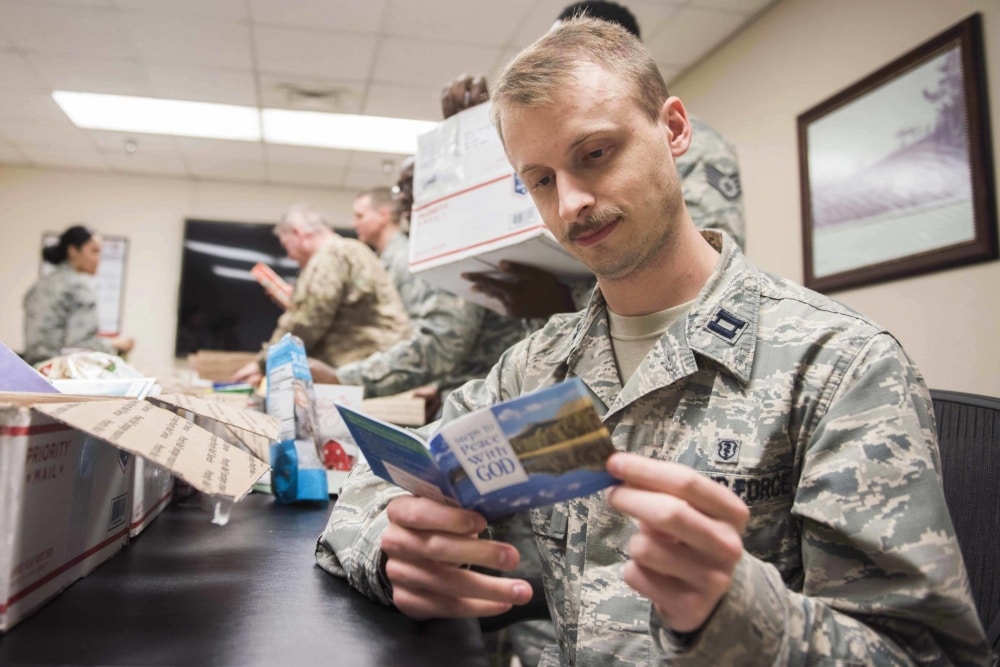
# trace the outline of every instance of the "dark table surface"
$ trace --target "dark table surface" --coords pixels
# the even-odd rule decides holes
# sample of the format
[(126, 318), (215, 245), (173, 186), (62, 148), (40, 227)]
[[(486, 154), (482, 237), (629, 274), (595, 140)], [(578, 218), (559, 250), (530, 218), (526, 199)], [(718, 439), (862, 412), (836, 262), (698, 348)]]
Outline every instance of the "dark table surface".
[(118, 554), (0, 637), (0, 665), (265, 665), (272, 667), (298, 665), (484, 667), (488, 661), (476, 621), (412, 621), (392, 609), (373, 603), (315, 565), (312, 549), (333, 505), (278, 506), (269, 495), (252, 494), (234, 506), (229, 523), (224, 528), (210, 523), (211, 516), (195, 498), (173, 505)]

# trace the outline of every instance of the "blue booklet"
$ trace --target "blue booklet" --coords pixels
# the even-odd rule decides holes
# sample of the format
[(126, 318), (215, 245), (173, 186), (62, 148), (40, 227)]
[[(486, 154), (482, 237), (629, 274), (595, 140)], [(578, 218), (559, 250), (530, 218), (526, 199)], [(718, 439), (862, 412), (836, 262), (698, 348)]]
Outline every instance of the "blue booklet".
[(615, 450), (608, 431), (600, 419), (586, 385), (578, 377), (462, 416), (443, 426), (426, 444), (414, 433), (340, 405), (336, 406), (375, 475), (420, 496), (478, 511), (489, 520), (523, 510), (589, 494), (618, 482), (605, 469), (606, 460)]

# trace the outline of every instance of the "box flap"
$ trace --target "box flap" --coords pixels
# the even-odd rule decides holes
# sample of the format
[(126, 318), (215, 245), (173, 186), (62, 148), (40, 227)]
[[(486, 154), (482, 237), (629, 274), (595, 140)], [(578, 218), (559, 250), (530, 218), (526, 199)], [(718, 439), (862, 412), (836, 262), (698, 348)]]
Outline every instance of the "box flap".
[(163, 466), (202, 492), (235, 501), (241, 499), (269, 468), (267, 464), (179, 416), (143, 400), (111, 399), (66, 403), (63, 396), (64, 403), (35, 402), (34, 409), (106, 442)]

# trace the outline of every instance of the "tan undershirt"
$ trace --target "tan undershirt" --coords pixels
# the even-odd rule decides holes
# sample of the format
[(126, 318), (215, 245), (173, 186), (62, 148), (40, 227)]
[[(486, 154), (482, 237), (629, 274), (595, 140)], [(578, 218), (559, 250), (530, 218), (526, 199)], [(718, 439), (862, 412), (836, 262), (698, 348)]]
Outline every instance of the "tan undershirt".
[(676, 321), (685, 316), (692, 304), (692, 300), (673, 307), (642, 316), (621, 316), (608, 311), (610, 334), (613, 348), (623, 388), (652, 348), (657, 339)]

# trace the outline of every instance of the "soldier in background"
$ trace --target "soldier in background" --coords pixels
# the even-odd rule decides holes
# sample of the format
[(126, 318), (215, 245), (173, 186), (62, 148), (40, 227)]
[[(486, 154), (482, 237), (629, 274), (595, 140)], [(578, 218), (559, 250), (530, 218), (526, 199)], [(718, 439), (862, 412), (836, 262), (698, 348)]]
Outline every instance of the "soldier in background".
[(274, 230), (289, 257), (303, 267), (291, 295), (291, 307), (279, 318), (275, 331), (256, 358), (233, 374), (233, 381), (257, 384), (262, 378), (267, 348), (289, 332), (302, 339), (307, 355), (334, 366), (364, 357), (409, 336), (411, 330), (404, 306), (384, 269), (372, 251), (360, 241), (343, 237), (335, 233), (318, 209), (300, 203), (291, 207)]
[[(730, 235), (741, 248), (745, 249), (745, 224), (737, 155), (733, 145), (713, 128), (698, 118), (692, 116), (693, 140), (689, 151), (676, 162), (688, 210), (698, 229), (718, 229)], [(507, 314), (517, 317), (546, 319), (554, 313), (576, 311), (585, 304), (593, 288), (593, 281), (584, 281), (566, 286), (545, 270), (511, 261), (501, 263), (500, 268), (508, 274), (502, 278), (484, 273), (468, 273), (463, 277), (475, 283), (475, 289), (505, 304)], [(583, 15), (615, 23), (622, 26), (637, 38), (641, 38), (638, 22), (630, 10), (614, 2), (592, 0), (572, 4), (564, 8), (556, 20), (555, 25), (570, 18)], [(485, 77), (462, 75), (442, 91), (442, 108), (445, 118), (489, 99)]]
[[(429, 402), (432, 420), (440, 404), (440, 397), (470, 379), (483, 377), (506, 349), (524, 337), (527, 332), (523, 321), (505, 316), (431, 285), (409, 271), (408, 236), (400, 230), (401, 206), (396, 206), (389, 189), (377, 188), (359, 194), (354, 203), (354, 223), (359, 239), (375, 249), (404, 300), (413, 329), (412, 335), (390, 347), (361, 359), (334, 367), (310, 361), (313, 377), (318, 382), (364, 385), (366, 396), (384, 396), (433, 385), (420, 394)], [(409, 192), (406, 178), (412, 179), (412, 172), (404, 170), (398, 192)], [(402, 201), (408, 215), (412, 199)]]
[[(942, 491), (930, 396), (921, 376), (892, 334), (829, 298), (760, 271), (747, 260), (730, 236), (696, 228), (685, 206), (675, 161), (690, 145), (692, 129), (682, 102), (668, 91), (649, 53), (621, 27), (588, 18), (569, 20), (515, 57), (494, 88), (494, 118), (513, 166), (527, 186), (548, 228), (566, 249), (594, 271), (599, 287), (584, 312), (552, 317), (544, 328), (507, 352), (486, 379), (462, 386), (446, 401), (443, 421), (575, 376), (587, 383), (618, 450), (606, 467), (622, 483), (609, 491), (529, 511), (559, 640), (542, 655), (542, 666), (810, 664), (988, 664), (989, 654)], [(411, 495), (376, 479), (365, 465), (357, 465), (344, 486), (317, 556), (361, 592), (414, 618), (489, 616), (530, 600), (528, 581), (493, 576), (476, 568), (509, 571), (519, 564), (515, 547), (480, 537), (487, 524), (480, 514)]]
[(99, 324), (96, 294), (90, 280), (97, 272), (100, 260), (101, 248), (100, 238), (84, 226), (74, 225), (60, 234), (57, 244), (43, 248), (42, 257), (44, 261), (54, 266), (54, 270), (37, 281), (24, 296), (24, 349), (22, 356), (29, 363), (34, 364), (59, 355), (65, 351), (88, 350), (120, 354), (128, 353), (135, 344), (131, 337), (102, 338), (98, 336)]

